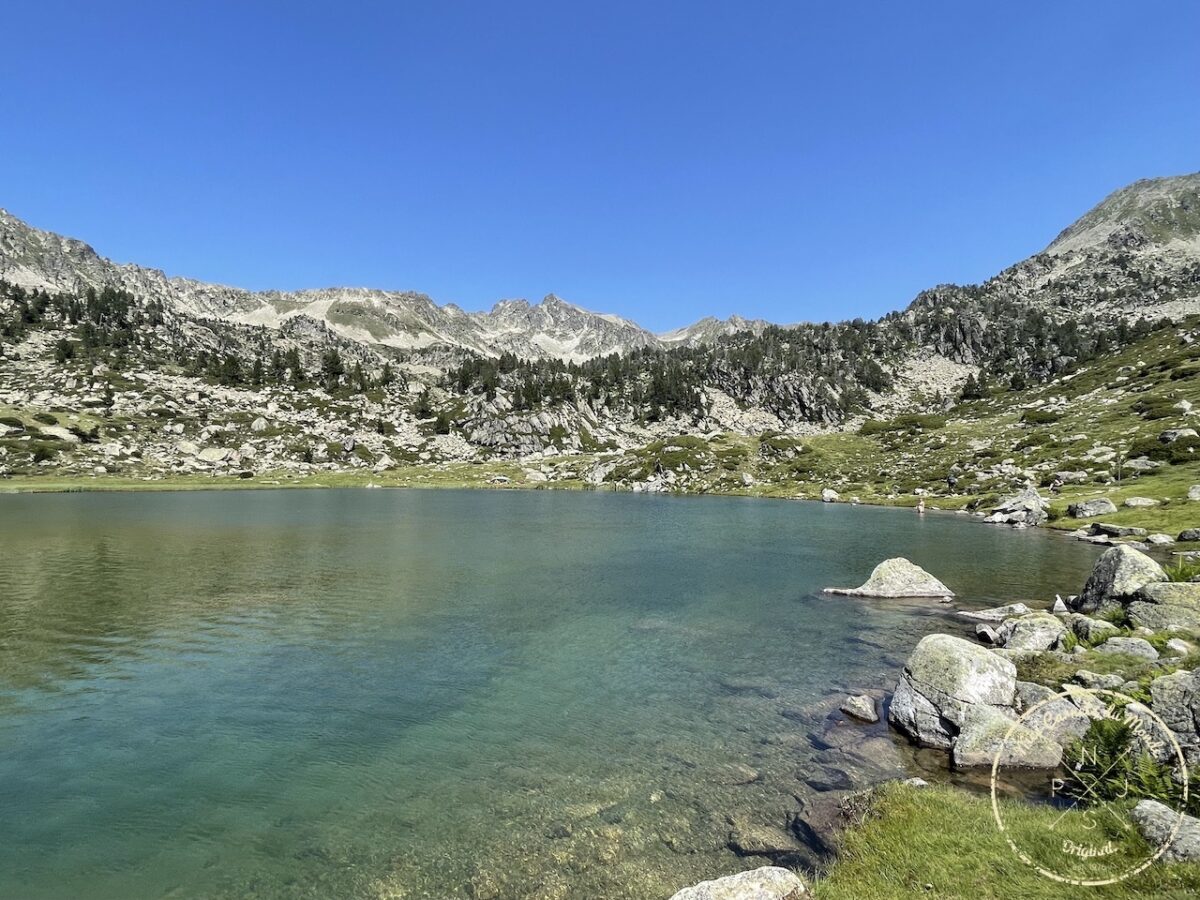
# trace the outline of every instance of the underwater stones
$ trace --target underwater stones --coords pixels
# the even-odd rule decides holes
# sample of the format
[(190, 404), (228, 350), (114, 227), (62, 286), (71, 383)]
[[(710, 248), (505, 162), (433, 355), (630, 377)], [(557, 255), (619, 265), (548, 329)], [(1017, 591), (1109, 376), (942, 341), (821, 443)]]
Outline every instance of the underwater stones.
[(1099, 557), (1080, 595), (1069, 604), (1077, 612), (1090, 613), (1120, 608), (1121, 601), (1131, 597), (1146, 584), (1168, 581), (1166, 574), (1160, 565), (1144, 553), (1126, 546), (1119, 545), (1112, 547)]
[(826, 593), (841, 595), (886, 598), (919, 597), (949, 598), (954, 596), (953, 592), (937, 579), (920, 567), (901, 556), (880, 562), (872, 572), (866, 583), (857, 588), (825, 588)]
[(840, 706), (840, 710), (849, 716), (864, 722), (873, 723), (878, 721), (879, 717), (875, 709), (875, 701), (868, 695), (853, 695), (846, 698)]
[(950, 748), (969, 708), (978, 705), (1010, 708), (1015, 697), (1016, 669), (1013, 663), (986, 649), (962, 639), (942, 634), (933, 634), (922, 639), (909, 657), (893, 696), (889, 711), (888, 721), (920, 745), (944, 749)]
[(719, 676), (716, 681), (724, 690), (735, 695), (754, 696), (766, 699), (774, 699), (778, 697), (778, 692), (775, 684), (769, 680), (756, 678), (732, 676)]
[(810, 895), (803, 881), (794, 873), (781, 867), (768, 866), (705, 882), (683, 889), (672, 896), (670, 900), (800, 900)]
[(1097, 498), (1095, 499), (1069, 504), (1067, 511), (1068, 515), (1073, 518), (1089, 518), (1100, 515), (1116, 513), (1117, 508), (1109, 498)]

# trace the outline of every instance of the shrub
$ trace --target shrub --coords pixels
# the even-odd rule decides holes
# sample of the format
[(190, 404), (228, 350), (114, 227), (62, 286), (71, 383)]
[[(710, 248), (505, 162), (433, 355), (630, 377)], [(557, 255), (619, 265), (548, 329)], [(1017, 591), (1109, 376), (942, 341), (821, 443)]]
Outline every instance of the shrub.
[(1035, 425), (1053, 424), (1061, 420), (1062, 416), (1060, 413), (1038, 409), (1025, 410), (1021, 418), (1022, 424)]
[(50, 426), (54, 426), (58, 424), (58, 420), (53, 414), (42, 412), (34, 414), (33, 418), (38, 422)]
[(945, 426), (947, 420), (944, 416), (929, 414), (908, 414), (899, 416), (889, 421), (867, 420), (860, 428), (859, 434), (866, 436), (889, 433), (902, 432), (914, 433), (925, 430), (936, 430)]

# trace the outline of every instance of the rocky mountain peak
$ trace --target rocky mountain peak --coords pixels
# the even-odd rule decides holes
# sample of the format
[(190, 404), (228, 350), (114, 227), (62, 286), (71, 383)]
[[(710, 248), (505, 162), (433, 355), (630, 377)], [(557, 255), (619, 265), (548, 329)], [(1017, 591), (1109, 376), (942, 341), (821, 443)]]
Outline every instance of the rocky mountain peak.
[(1120, 250), (1137, 250), (1153, 245), (1185, 249), (1200, 253), (1200, 172), (1186, 175), (1140, 180), (1115, 191), (1062, 232), (1046, 249), (1051, 255), (1093, 249)]

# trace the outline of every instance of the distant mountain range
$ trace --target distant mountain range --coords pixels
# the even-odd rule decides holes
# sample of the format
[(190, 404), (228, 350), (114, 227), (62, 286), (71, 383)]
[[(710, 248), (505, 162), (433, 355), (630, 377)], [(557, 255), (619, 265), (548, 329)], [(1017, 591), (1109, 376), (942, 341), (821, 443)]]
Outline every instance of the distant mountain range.
[(110, 286), (124, 289), (141, 298), (159, 300), (185, 315), (277, 328), (289, 319), (305, 316), (325, 323), (335, 332), (350, 340), (407, 350), (440, 347), (457, 348), (491, 356), (509, 352), (523, 358), (557, 358), (574, 361), (647, 347), (690, 346), (742, 330), (760, 331), (767, 323), (734, 316), (725, 321), (709, 317), (689, 326), (659, 336), (620, 316), (589, 311), (549, 294), (538, 304), (521, 299), (501, 300), (488, 312), (467, 312), (453, 304), (439, 305), (422, 293), (344, 287), (287, 292), (273, 291), (255, 292), (178, 277), (135, 264), (118, 264), (101, 257), (86, 243), (32, 227), (0, 209), (0, 279), (25, 287), (77, 292), (92, 287)]
[[(332, 288), (291, 292), (255, 292), (178, 277), (135, 264), (119, 264), (103, 258), (82, 241), (34, 228), (0, 209), (0, 279), (26, 287), (78, 292), (89, 287), (116, 286), (146, 300), (157, 300), (185, 315), (274, 328), (301, 316), (325, 323), (335, 333), (353, 341), (411, 351), (443, 347), (493, 356), (508, 352), (523, 358), (556, 358), (577, 362), (593, 357), (639, 349), (702, 345), (741, 332), (760, 334), (769, 324), (761, 320), (705, 318), (686, 327), (657, 335), (622, 317), (585, 310), (550, 294), (539, 303), (505, 299), (486, 312), (467, 312), (452, 304), (439, 305), (424, 294), (357, 288)], [(1153, 289), (1159, 284), (1168, 286), (1175, 302), (1182, 286), (1190, 299), (1200, 294), (1195, 268), (1200, 260), (1200, 174), (1140, 181), (1118, 190), (1061, 233), (1044, 252), (999, 274), (987, 285), (1034, 299), (1050, 288), (1061, 306), (1063, 284), (1077, 285), (1082, 305), (1091, 311), (1124, 303), (1166, 302)], [(1141, 291), (1134, 297), (1121, 277), (1125, 258), (1131, 255), (1153, 259), (1150, 281), (1140, 272)]]

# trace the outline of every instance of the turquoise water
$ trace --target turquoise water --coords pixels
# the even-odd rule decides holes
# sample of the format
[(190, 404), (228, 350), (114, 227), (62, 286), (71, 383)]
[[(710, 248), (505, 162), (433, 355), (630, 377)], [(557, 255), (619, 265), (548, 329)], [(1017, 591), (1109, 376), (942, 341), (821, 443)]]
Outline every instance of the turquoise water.
[(654, 898), (694, 881), (766, 862), (737, 856), (725, 846), (737, 823), (782, 826), (813, 786), (862, 783), (900, 771), (905, 759), (885, 729), (850, 731), (833, 710), (846, 690), (887, 692), (911, 644), (924, 632), (964, 628), (937, 605), (822, 597), (822, 586), (859, 584), (879, 559), (902, 554), (929, 568), (959, 593), (965, 605), (1040, 598), (1078, 588), (1096, 550), (1043, 533), (993, 528), (949, 515), (915, 516), (911, 511), (718, 498), (681, 499), (600, 493), (326, 491), (0, 496), (0, 897), (93, 897)]

